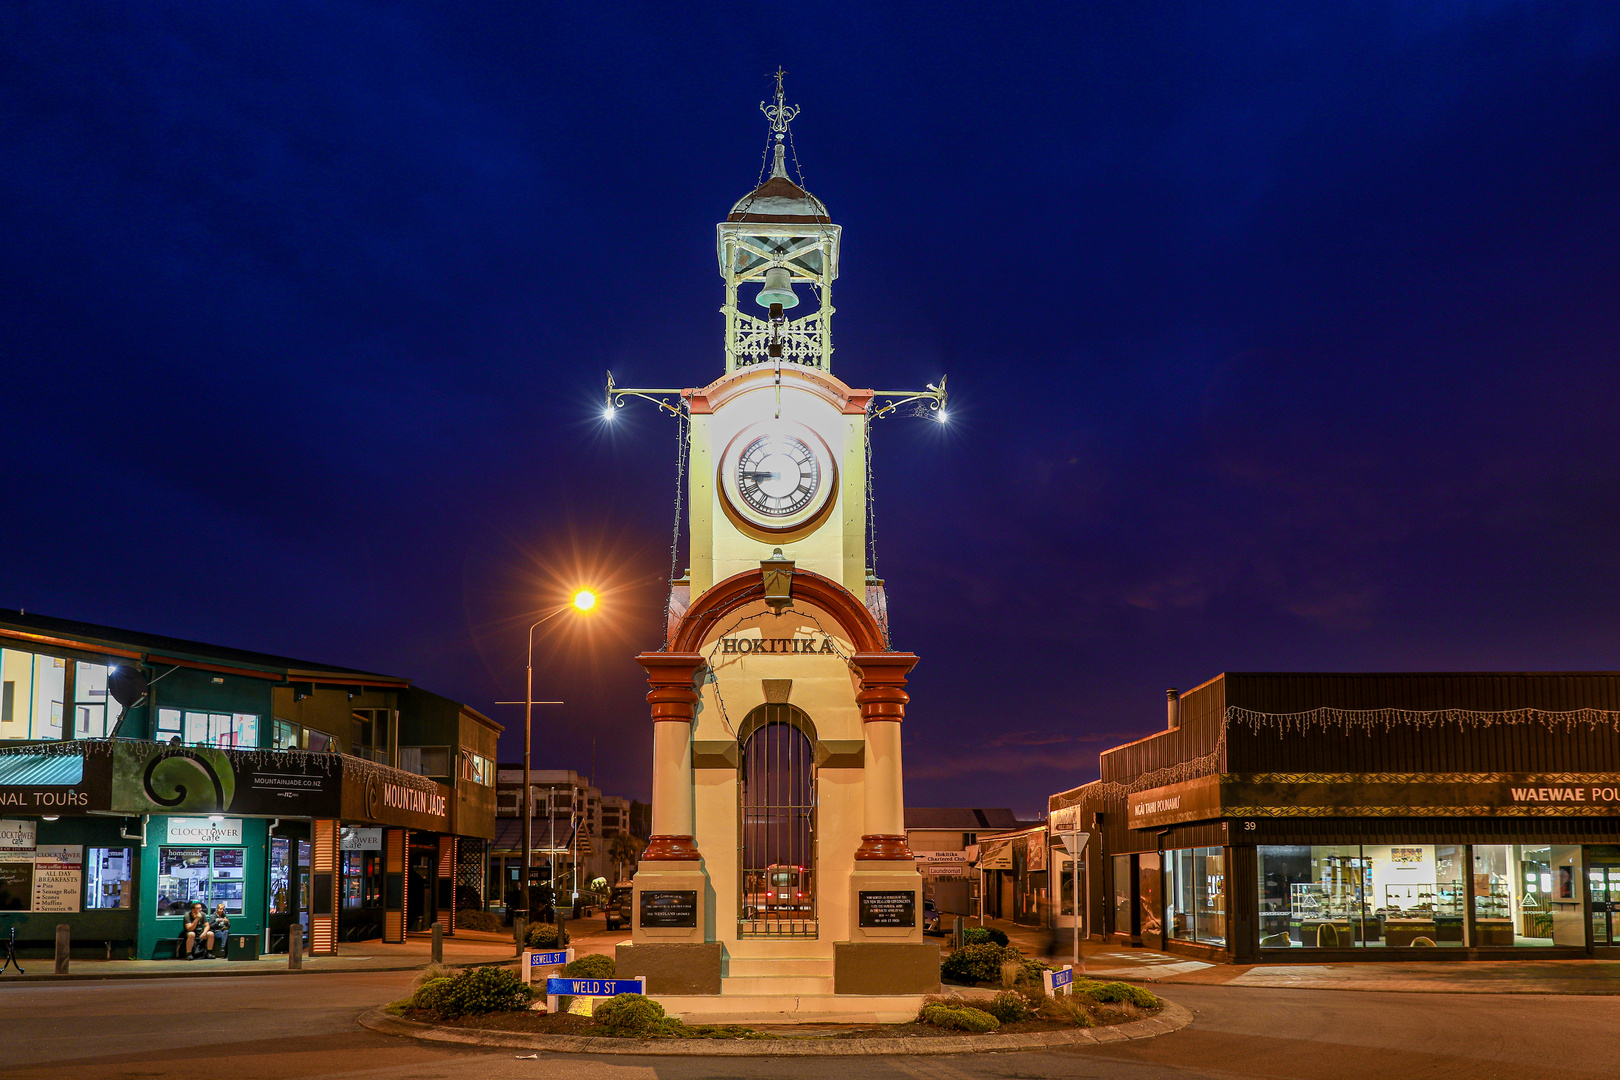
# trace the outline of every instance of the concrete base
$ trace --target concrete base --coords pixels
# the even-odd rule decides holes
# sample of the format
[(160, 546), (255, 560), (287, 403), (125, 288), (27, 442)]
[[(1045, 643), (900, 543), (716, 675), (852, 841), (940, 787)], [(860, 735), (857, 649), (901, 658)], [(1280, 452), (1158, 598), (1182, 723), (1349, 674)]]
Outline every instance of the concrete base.
[(724, 994), (717, 996), (677, 996), (655, 995), (667, 1012), (691, 1023), (764, 1024), (823, 1023), (905, 1023), (915, 1019), (925, 995), (879, 995), (867, 996), (820, 994)]
[(839, 995), (916, 995), (940, 993), (940, 948), (933, 941), (903, 942), (840, 941), (834, 943), (834, 990)]
[(720, 995), (722, 980), (722, 945), (718, 942), (684, 942), (680, 943), (622, 943), (615, 947), (616, 978), (623, 980), (645, 975), (649, 995), (685, 995)]

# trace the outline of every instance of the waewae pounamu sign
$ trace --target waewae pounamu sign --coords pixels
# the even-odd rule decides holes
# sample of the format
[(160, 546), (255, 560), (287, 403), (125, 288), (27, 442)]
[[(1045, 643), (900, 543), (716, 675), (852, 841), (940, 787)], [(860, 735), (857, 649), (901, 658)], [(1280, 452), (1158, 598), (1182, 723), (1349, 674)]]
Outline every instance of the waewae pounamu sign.
[(1272, 773), (1268, 774), (1221, 774), (1135, 793), (1127, 796), (1127, 817), (1130, 828), (1155, 828), (1182, 822), (1231, 818), (1323, 817), (1571, 817), (1620, 815), (1620, 774), (1394, 773)]

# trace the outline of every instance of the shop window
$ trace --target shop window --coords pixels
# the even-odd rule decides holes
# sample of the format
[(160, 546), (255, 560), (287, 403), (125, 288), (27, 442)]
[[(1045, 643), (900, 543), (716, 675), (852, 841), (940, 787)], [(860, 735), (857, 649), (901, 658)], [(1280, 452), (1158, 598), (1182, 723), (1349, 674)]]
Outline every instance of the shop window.
[(1476, 944), (1483, 947), (1496, 946), (1545, 947), (1555, 945), (1555, 872), (1552, 846), (1518, 845), (1475, 845), (1473, 849), (1472, 902), (1474, 907)]
[(14, 649), (0, 649), (0, 739), (60, 738), (64, 704), (67, 660)]
[(305, 748), (311, 752), (326, 753), (336, 753), (341, 752), (341, 743), (334, 735), (311, 728), (305, 728)]
[(269, 853), (269, 913), (275, 915), (291, 914), (293, 897), (290, 892), (290, 839), (273, 837), (270, 842)]
[(1113, 932), (1121, 934), (1131, 934), (1133, 921), (1133, 910), (1130, 855), (1118, 855), (1113, 857)]
[(450, 748), (446, 746), (400, 746), (399, 751), (399, 769), (427, 777), (447, 780), (452, 776)]
[(271, 747), (275, 749), (288, 750), (301, 749), (301, 726), (280, 718), (273, 718)]
[(460, 749), (461, 779), (484, 786), (494, 786), (494, 763), (489, 759), (464, 747)]
[(157, 730), (158, 741), (169, 741), (177, 735), (188, 745), (224, 748), (257, 748), (259, 718), (256, 714), (207, 712), (169, 708), (159, 708)]
[(159, 848), (156, 915), (164, 917), (182, 917), (192, 902), (202, 902), (211, 912), (219, 902), (225, 902), (228, 915), (242, 915), (245, 909), (245, 849), (240, 847), (165, 847)]
[(89, 848), (85, 866), (85, 909), (128, 909), (131, 905), (132, 875), (133, 863), (131, 848)]
[(356, 722), (357, 742), (351, 749), (355, 755), (384, 764), (390, 764), (390, 751), (392, 710), (380, 709), (354, 709), (353, 716)]
[(1215, 847), (1165, 851), (1165, 889), (1169, 907), (1167, 933), (1172, 939), (1225, 946), (1227, 933), (1225, 870), (1224, 849)]

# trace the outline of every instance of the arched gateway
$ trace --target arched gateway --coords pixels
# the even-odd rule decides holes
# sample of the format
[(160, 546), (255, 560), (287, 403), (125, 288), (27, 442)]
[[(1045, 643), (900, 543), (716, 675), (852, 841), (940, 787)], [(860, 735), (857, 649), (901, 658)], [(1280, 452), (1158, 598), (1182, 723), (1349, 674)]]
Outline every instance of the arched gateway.
[[(665, 647), (638, 657), (648, 674), (654, 754), (653, 834), (636, 874), (631, 941), (618, 947), (619, 976), (646, 975), (650, 992), (680, 1014), (708, 1019), (779, 1019), (790, 1008), (808, 1017), (910, 1018), (924, 994), (938, 990), (938, 949), (921, 936), (921, 879), (905, 842), (900, 728), (908, 700), (904, 686), (917, 657), (889, 646), (884, 588), (870, 571), (867, 524), (868, 426), (884, 409), (881, 392), (852, 388), (830, 373), (831, 284), (838, 274), (839, 231), (821, 203), (788, 178), (780, 144), (771, 177), (737, 203), (718, 229), (718, 253), (725, 286), (725, 374), (707, 386), (680, 391), (677, 411), (688, 416), (689, 571), (672, 585)], [(610, 389), (610, 405), (649, 392)], [(943, 404), (943, 392), (932, 389), (910, 397)], [(798, 315), (800, 298), (814, 301), (813, 310)], [(776, 116), (793, 116), (779, 98)]]

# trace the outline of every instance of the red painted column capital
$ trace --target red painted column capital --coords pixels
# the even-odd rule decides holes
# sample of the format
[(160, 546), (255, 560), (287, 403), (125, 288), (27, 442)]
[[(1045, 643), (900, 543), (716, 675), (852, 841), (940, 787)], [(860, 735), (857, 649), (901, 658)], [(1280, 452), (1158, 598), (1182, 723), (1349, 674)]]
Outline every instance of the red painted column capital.
[[(856, 697), (863, 723), (891, 722), (897, 725), (892, 735), (886, 734), (876, 743), (877, 733), (869, 733), (867, 764), (867, 828), (877, 823), (880, 830), (903, 828), (904, 807), (900, 805), (902, 788), (898, 724), (903, 720), (909, 696), (904, 689), (907, 675), (919, 659), (914, 653), (880, 653), (857, 653), (853, 660), (861, 674), (861, 688)], [(861, 843), (854, 855), (856, 862), (897, 862), (911, 865), (912, 857), (903, 832), (871, 831), (863, 834)], [(887, 749), (881, 759), (874, 749), (881, 745)]]
[(652, 688), (647, 695), (653, 721), (682, 721), (690, 723), (694, 718), (700, 695), (695, 685), (697, 673), (707, 663), (700, 654), (662, 653), (645, 653), (637, 656), (637, 661), (647, 670), (649, 683)]
[(856, 695), (863, 721), (902, 721), (909, 696), (904, 690), (906, 676), (919, 660), (913, 653), (857, 653), (854, 657), (855, 664), (860, 671), (862, 688)]

